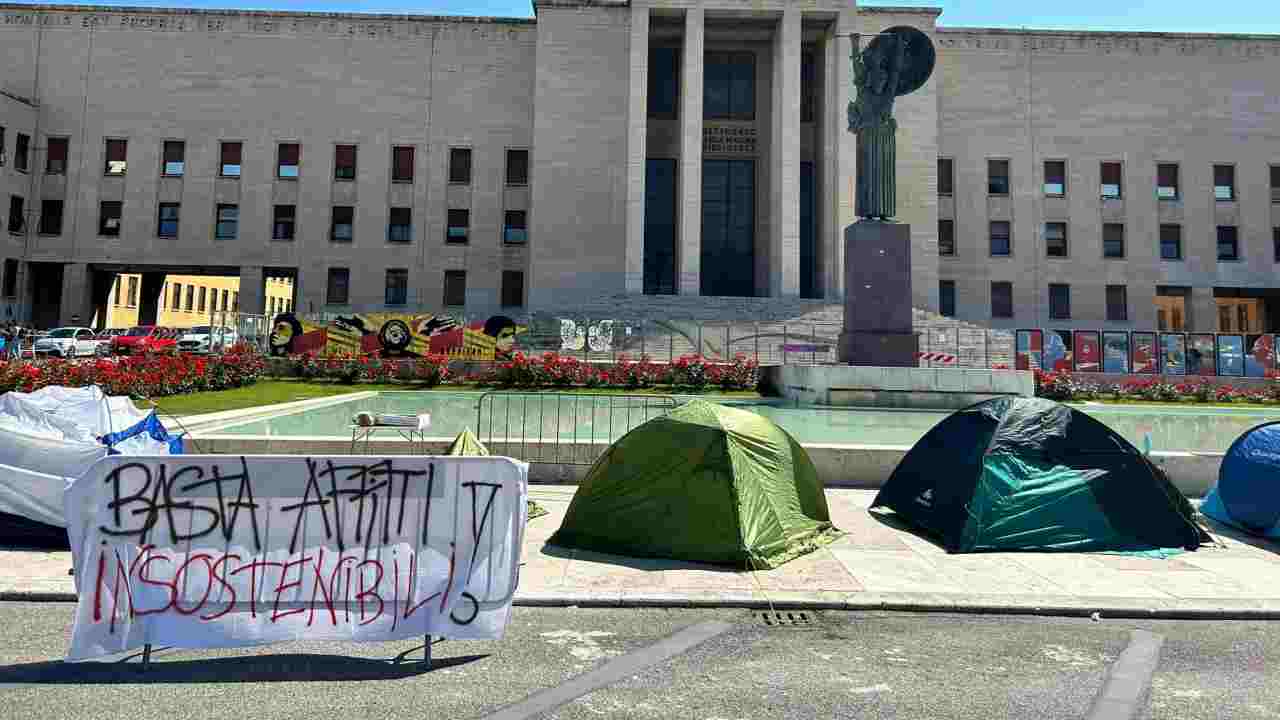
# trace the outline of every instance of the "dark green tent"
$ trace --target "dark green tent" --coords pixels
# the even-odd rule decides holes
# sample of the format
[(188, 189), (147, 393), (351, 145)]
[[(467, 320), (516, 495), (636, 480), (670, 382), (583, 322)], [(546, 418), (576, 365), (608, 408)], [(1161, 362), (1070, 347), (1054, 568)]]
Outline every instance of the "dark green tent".
[(746, 569), (769, 569), (812, 550), (839, 535), (831, 524), (822, 485), (811, 460), (801, 446), (783, 430), (763, 416), (697, 399), (636, 428), (617, 441), (595, 463), (574, 496), (560, 529), (548, 540), (551, 544), (623, 555), (679, 559), (732, 565)]
[(1160, 470), (1121, 436), (1087, 414), (1049, 400), (1030, 398), (996, 398), (956, 412), (935, 426), (906, 455), (877, 496), (871, 507), (888, 507), (911, 524), (940, 539), (949, 552), (1029, 550), (1054, 551), (1146, 551), (1177, 548), (1194, 549), (1210, 538), (1193, 520), (1194, 510)]
[[(491, 453), (486, 448), (468, 427), (457, 435), (447, 450), (445, 455), (460, 456), (487, 456)], [(527, 519), (531, 520), (549, 513), (532, 500), (527, 500)]]

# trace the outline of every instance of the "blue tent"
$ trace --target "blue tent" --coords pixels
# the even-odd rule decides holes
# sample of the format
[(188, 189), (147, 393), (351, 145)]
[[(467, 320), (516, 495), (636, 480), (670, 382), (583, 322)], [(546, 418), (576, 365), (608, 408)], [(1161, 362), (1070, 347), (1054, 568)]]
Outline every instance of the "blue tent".
[(1204, 499), (1200, 507), (1203, 514), (1218, 521), (1264, 537), (1280, 539), (1280, 421), (1267, 423), (1254, 427), (1235, 440), (1223, 458), (1217, 483)]

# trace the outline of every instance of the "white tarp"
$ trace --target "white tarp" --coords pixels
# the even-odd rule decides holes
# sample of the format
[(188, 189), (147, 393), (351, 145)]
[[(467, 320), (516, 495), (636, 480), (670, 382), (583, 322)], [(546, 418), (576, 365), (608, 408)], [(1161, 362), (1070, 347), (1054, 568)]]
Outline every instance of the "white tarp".
[[(63, 510), (63, 493), (73, 480), (81, 475), (95, 462), (108, 455), (108, 449), (98, 440), (101, 436), (125, 430), (146, 419), (150, 413), (136, 408), (128, 397), (107, 397), (98, 387), (78, 388), (54, 386), (31, 393), (8, 392), (0, 396), (0, 512), (18, 515), (53, 526), (66, 526)], [(117, 444), (115, 450), (123, 454), (168, 454), (168, 444), (141, 434)]]
[(183, 455), (162, 457), (111, 456), (97, 463), (65, 493), (79, 599), (68, 660), (80, 660), (137, 648), (147, 643), (190, 648), (231, 647), (298, 639), (387, 640), (433, 635), (452, 638), (497, 639), (504, 633), (516, 587), (526, 515), (528, 465), (503, 457), (246, 456)]

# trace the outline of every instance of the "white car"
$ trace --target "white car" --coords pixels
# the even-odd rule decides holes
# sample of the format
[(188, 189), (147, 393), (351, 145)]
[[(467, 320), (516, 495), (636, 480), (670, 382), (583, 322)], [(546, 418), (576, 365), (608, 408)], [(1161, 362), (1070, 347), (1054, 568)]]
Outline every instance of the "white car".
[(36, 357), (47, 356), (66, 358), (107, 355), (110, 346), (109, 341), (101, 340), (92, 329), (84, 327), (63, 327), (51, 330), (47, 335), (36, 340), (33, 349)]
[(207, 353), (229, 348), (237, 342), (237, 333), (233, 328), (225, 327), (198, 326), (187, 329), (178, 339), (177, 346), (180, 352)]

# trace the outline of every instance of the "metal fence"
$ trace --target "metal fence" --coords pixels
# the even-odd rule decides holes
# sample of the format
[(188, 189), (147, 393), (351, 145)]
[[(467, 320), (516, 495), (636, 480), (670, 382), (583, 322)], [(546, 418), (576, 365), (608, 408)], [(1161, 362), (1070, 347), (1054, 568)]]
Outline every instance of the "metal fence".
[(476, 426), (479, 439), (494, 454), (510, 456), (529, 462), (588, 465), (592, 463), (615, 441), (640, 424), (670, 412), (681, 402), (675, 396), (504, 392), (491, 392), (482, 396), (477, 404)]

